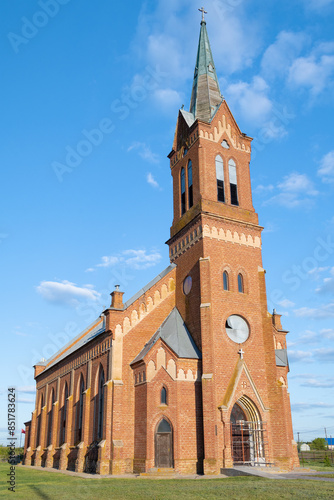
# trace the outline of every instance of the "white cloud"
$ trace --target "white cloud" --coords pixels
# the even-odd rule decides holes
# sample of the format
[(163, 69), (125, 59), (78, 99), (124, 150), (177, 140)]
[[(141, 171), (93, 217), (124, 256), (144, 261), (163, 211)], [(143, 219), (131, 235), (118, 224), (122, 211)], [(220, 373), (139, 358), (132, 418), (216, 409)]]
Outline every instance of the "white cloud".
[(330, 271), (331, 277), (327, 277), (323, 279), (322, 285), (318, 288), (317, 287), (316, 292), (321, 293), (330, 293), (334, 294), (334, 266)]
[(152, 252), (151, 254), (147, 254), (145, 250), (127, 250), (123, 252), (123, 256), (128, 256), (124, 260), (126, 264), (135, 269), (145, 269), (154, 266), (159, 263), (162, 257), (159, 252)]
[(103, 261), (95, 266), (97, 267), (111, 267), (119, 263), (119, 257), (113, 256), (104, 256), (100, 259)]
[(292, 411), (297, 412), (304, 412), (304, 411), (313, 409), (317, 408), (318, 409), (331, 408), (334, 406), (333, 405), (326, 403), (322, 402), (312, 403), (308, 402), (310, 403), (295, 403), (291, 405)]
[(154, 97), (156, 102), (158, 106), (166, 112), (167, 111), (172, 112), (170, 113), (175, 113), (175, 109), (179, 109), (181, 107), (183, 98), (181, 93), (173, 89), (169, 88), (165, 88), (161, 89), (157, 89), (154, 93)]
[(318, 319), (330, 318), (334, 317), (334, 303), (331, 303), (320, 306), (319, 308), (312, 308), (304, 307), (294, 310), (295, 316), (300, 317)]
[(308, 178), (306, 174), (301, 174), (294, 172), (284, 177), (282, 182), (278, 183), (277, 188), (279, 193), (265, 202), (265, 205), (274, 203), (289, 208), (294, 208), (303, 205), (308, 205), (318, 193), (315, 189), (312, 181)]
[(292, 173), (289, 175), (284, 177), (284, 180), (277, 185), (282, 191), (294, 193), (305, 193), (309, 195), (314, 196), (319, 193), (314, 189), (313, 184), (308, 178), (305, 174)]
[(145, 143), (139, 142), (134, 142), (128, 149), (127, 151), (129, 152), (132, 150), (138, 150), (138, 153), (141, 158), (149, 162), (154, 164), (159, 163), (159, 156), (151, 151), (151, 150)]
[(148, 268), (154, 266), (159, 263), (162, 258), (161, 254), (157, 251), (152, 251), (149, 253), (145, 250), (128, 249), (116, 255), (110, 256), (102, 256), (102, 262), (96, 265), (95, 267), (103, 267), (107, 268), (120, 265), (139, 270)]
[(308, 88), (314, 97), (330, 86), (334, 72), (334, 57), (332, 44), (322, 44), (315, 49), (314, 49), (310, 55), (306, 57), (300, 57), (295, 60), (290, 67), (288, 80), (290, 84), (296, 87)]
[(253, 193), (260, 194), (271, 192), (274, 190), (274, 185), (271, 184), (266, 186), (259, 184), (253, 191)]
[(296, 33), (284, 31), (281, 31), (278, 35), (274, 43), (268, 47), (263, 56), (261, 64), (262, 72), (264, 74), (269, 78), (277, 76), (283, 77), (288, 72), (290, 66), (294, 60), (300, 53), (305, 43), (307, 38), (304, 33)]
[(334, 182), (334, 150), (332, 150), (323, 157), (320, 163), (320, 166), (318, 170), (318, 174), (322, 179), (323, 182)]
[[(312, 9), (310, 10), (320, 11), (323, 9), (324, 9), (332, 4), (333, 4), (334, 0), (303, 0), (307, 8)], [(325, 10), (325, 13), (327, 13), (327, 10)]]
[(152, 174), (149, 172), (147, 175), (147, 179), (146, 177), (148, 184), (149, 184), (153, 187), (155, 188), (159, 188), (160, 187), (158, 183), (154, 178)]
[(244, 118), (245, 119), (252, 123), (256, 122), (257, 125), (263, 124), (264, 121), (268, 120), (272, 109), (272, 103), (268, 96), (269, 87), (263, 78), (259, 76), (255, 76), (251, 83), (243, 82), (234, 83), (229, 85), (226, 90), (226, 96), (233, 109), (241, 113)]
[(80, 300), (96, 301), (101, 295), (93, 289), (92, 285), (82, 287), (65, 280), (60, 282), (52, 281), (42, 281), (39, 286), (36, 287), (37, 291), (43, 298), (49, 302), (59, 304), (64, 304), (72, 306), (77, 306)]
[(294, 305), (296, 304), (291, 301), (287, 299), (284, 299), (277, 303), (282, 307), (285, 308), (290, 308), (296, 306)]
[(307, 351), (295, 350), (289, 350), (288, 353), (288, 357), (289, 361), (294, 362), (302, 361), (303, 362), (311, 362), (312, 360), (312, 353)]
[(332, 348), (319, 348), (321, 349), (316, 349), (314, 353), (314, 356), (318, 362), (325, 363), (334, 363), (334, 349)]
[(31, 386), (19, 386), (17, 389), (18, 392), (23, 393), (35, 394), (36, 390), (36, 387), (33, 385), (29, 385)]
[(321, 336), (326, 339), (333, 340), (334, 340), (334, 329), (322, 329), (320, 332)]

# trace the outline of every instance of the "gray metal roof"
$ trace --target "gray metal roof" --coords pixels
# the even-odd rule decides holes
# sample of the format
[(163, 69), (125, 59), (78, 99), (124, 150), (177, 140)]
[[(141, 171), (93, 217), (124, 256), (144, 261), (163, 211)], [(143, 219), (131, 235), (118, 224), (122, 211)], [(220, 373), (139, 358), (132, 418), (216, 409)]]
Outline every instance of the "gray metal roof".
[(179, 358), (194, 359), (201, 359), (201, 353), (197, 347), (182, 318), (177, 308), (175, 306), (156, 332), (132, 362), (131, 365), (142, 360), (158, 340), (160, 338), (172, 349)]
[(134, 302), (139, 298), (154, 285), (170, 272), (170, 271), (176, 267), (176, 264), (171, 264), (145, 286), (134, 295), (126, 302), (125, 301), (123, 309), (127, 308)]
[(190, 129), (191, 125), (192, 126), (195, 121), (195, 117), (194, 117), (193, 113), (187, 111), (183, 109), (181, 109), (180, 112), (185, 120)]
[(284, 367), (289, 366), (288, 363), (287, 349), (277, 349), (275, 350), (276, 360), (276, 366), (279, 366)]
[[(74, 352), (102, 333), (106, 330), (105, 320), (105, 316), (101, 316), (74, 338), (72, 339), (52, 356), (50, 359), (45, 362), (36, 363), (38, 364), (43, 366), (48, 365), (42, 373), (61, 361)], [(77, 339), (81, 339), (79, 340), (76, 342)], [(60, 353), (61, 355), (57, 357)]]

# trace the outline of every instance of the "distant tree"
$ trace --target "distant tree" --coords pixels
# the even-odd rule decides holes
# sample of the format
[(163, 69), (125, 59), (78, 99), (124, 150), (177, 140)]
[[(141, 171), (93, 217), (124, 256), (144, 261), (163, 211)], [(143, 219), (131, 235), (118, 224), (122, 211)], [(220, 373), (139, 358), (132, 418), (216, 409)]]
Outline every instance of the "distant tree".
[(327, 443), (325, 439), (323, 438), (315, 438), (310, 444), (311, 449), (314, 450), (326, 450), (327, 448)]

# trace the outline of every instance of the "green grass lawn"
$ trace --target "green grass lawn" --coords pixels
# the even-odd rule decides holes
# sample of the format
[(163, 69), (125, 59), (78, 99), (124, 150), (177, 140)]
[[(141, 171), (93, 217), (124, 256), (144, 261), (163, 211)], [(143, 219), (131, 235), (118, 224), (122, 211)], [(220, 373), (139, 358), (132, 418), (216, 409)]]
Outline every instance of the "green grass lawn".
[(85, 479), (61, 474), (16, 467), (16, 494), (7, 491), (7, 480), (8, 464), (0, 463), (0, 498), (11, 498), (28, 500), (33, 499), (99, 499), (124, 499), (128, 500), (153, 499), (157, 500), (188, 499), (194, 500), (199, 499), (260, 500), (293, 499), (314, 500), (334, 498), (334, 484), (329, 482), (294, 480), (274, 480), (250, 477), (211, 479), (184, 480), (126, 479), (105, 479), (89, 478)]
[(305, 461), (300, 460), (300, 467), (309, 468), (318, 471), (322, 471), (331, 473), (334, 469), (334, 464), (330, 467), (325, 465), (324, 461), (308, 460), (303, 460)]

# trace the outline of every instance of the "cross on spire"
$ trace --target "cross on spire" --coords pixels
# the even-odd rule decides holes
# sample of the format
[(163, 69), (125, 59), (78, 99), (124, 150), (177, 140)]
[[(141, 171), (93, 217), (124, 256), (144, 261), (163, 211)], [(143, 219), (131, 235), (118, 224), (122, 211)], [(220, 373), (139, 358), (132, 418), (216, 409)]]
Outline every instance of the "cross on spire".
[(201, 7), (201, 9), (197, 9), (201, 12), (202, 12), (202, 22), (205, 22), (205, 19), (204, 14), (207, 14), (207, 11), (205, 11), (204, 7)]
[(243, 354), (246, 353), (242, 350), (244, 349), (240, 349), (238, 352), (239, 356), (240, 354), (240, 359), (243, 359)]

